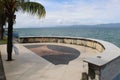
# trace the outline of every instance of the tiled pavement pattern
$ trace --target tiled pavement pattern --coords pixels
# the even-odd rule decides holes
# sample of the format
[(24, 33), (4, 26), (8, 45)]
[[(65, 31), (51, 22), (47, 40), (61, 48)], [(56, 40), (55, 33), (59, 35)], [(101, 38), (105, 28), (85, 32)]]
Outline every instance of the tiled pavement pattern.
[(24, 46), (26, 47), (34, 52), (38, 55), (51, 62), (56, 65), (62, 64), (66, 64), (66, 65), (71, 61), (75, 59), (80, 55), (80, 51), (77, 50), (73, 48), (69, 47), (62, 46), (56, 45), (28, 45)]

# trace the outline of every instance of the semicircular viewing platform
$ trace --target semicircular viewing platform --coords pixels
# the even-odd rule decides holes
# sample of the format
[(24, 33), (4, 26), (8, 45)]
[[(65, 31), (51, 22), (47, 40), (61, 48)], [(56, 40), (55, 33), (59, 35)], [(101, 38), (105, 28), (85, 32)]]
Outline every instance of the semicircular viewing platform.
[[(15, 56), (13, 52), (13, 57), (15, 60), (11, 62), (7, 62), (5, 61), (6, 57), (6, 50), (5, 45), (0, 45), (0, 47), (2, 55), (3, 63), (7, 80), (34, 80), (32, 79), (39, 80), (89, 80), (93, 79), (100, 80), (115, 80), (116, 78), (120, 73), (119, 69), (120, 65), (119, 63), (120, 61), (120, 49), (113, 44), (105, 41), (87, 38), (82, 38), (78, 37), (74, 38), (70, 37), (20, 37), (20, 39), (19, 40), (21, 44), (15, 44), (19, 50), (19, 55)], [(113, 75), (111, 76), (108, 75)]]

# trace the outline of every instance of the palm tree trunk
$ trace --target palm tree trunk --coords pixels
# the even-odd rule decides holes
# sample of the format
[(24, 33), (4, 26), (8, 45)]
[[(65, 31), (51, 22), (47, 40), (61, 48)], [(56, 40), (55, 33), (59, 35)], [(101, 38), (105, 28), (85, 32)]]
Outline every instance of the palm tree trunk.
[(0, 23), (0, 41), (2, 38), (2, 25)]
[(13, 34), (13, 19), (11, 18), (8, 22), (8, 33), (7, 46), (7, 55), (8, 53), (7, 57), (7, 61), (12, 61), (12, 49), (13, 45), (12, 41), (13, 37), (12, 32)]
[(4, 39), (3, 38), (4, 28), (3, 30), (3, 25), (1, 23), (0, 28), (0, 40)]
[(4, 35), (4, 29), (2, 24), (2, 34), (0, 35), (2, 35), (1, 39), (3, 39)]
[(3, 27), (5, 23), (4, 14), (0, 13), (0, 40), (3, 39), (4, 28)]

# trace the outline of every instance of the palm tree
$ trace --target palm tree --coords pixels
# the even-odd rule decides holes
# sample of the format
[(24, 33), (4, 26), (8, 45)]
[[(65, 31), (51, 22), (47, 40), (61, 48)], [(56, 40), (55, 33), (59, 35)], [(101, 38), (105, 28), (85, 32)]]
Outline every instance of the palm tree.
[[(0, 39), (3, 39), (4, 28), (3, 27), (6, 23), (7, 19), (6, 21), (5, 11), (2, 5), (0, 4)], [(1, 0), (0, 2), (1, 3)]]
[(0, 40), (3, 39), (3, 31), (4, 33), (3, 25), (4, 27), (3, 20), (3, 15), (0, 10)]
[(29, 0), (0, 0), (2, 3), (1, 3), (3, 7), (4, 5), (4, 9), (6, 12), (6, 14), (8, 22), (8, 33), (7, 48), (7, 60), (10, 61), (12, 60), (12, 48), (13, 46), (12, 41), (13, 35), (12, 37), (13, 29), (13, 25), (15, 21), (16, 17), (15, 12), (19, 11), (20, 10), (24, 12), (27, 12), (33, 15), (36, 15), (40, 18), (44, 17), (46, 13), (45, 9), (41, 4), (36, 2), (32, 2)]

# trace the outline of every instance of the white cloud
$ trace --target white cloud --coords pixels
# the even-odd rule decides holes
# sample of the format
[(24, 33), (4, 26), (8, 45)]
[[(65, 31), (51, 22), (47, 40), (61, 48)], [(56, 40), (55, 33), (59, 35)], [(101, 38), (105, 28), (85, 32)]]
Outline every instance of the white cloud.
[(52, 0), (34, 0), (41, 3), (45, 6), (47, 13), (45, 19), (40, 20), (35, 16), (27, 16), (27, 14), (25, 14), (17, 13), (17, 20), (16, 27), (30, 27), (35, 26), (39, 27), (48, 26), (63, 25), (68, 25), (85, 24), (91, 24), (108, 23), (115, 23), (120, 22), (120, 15), (119, 17), (120, 11), (120, 1), (118, 0), (89, 0), (89, 2), (86, 0), (73, 0), (70, 2), (64, 2), (60, 2), (62, 3)]

